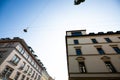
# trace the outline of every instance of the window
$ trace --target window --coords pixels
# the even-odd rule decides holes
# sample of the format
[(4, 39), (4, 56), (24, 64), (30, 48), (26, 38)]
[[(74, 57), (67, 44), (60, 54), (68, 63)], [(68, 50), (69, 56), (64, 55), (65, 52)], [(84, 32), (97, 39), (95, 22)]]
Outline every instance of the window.
[(79, 36), (83, 34), (80, 32), (72, 32), (72, 36)]
[(14, 55), (14, 56), (11, 61), (13, 63), (16, 65), (19, 63), (20, 59), (17, 55)]
[(19, 54), (24, 54), (25, 50), (20, 46), (18, 46), (18, 51), (21, 53)]
[(26, 80), (29, 80), (28, 76)]
[(27, 60), (29, 57), (28, 53), (24, 53), (24, 56)]
[(108, 42), (113, 42), (108, 38), (103, 38)]
[(28, 60), (31, 64), (31, 62), (32, 60), (30, 56)]
[(34, 77), (35, 73), (35, 71), (34, 71), (31, 77)]
[(34, 65), (34, 61), (32, 59), (31, 64)]
[(25, 67), (26, 63), (24, 61), (20, 67), (21, 70)]
[(98, 50), (99, 54), (103, 55), (101, 54), (105, 54), (102, 48), (97, 48), (97, 52)]
[(74, 44), (79, 44), (78, 40), (74, 40)]
[(25, 79), (25, 75), (22, 75), (22, 76), (21, 80), (24, 80)]
[(96, 39), (91, 39), (93, 43), (98, 43)]
[(24, 71), (26, 74), (29, 69), (29, 66), (27, 64), (27, 67), (25, 71)]
[(81, 74), (82, 73), (86, 73), (87, 72), (86, 69), (84, 62), (79, 62), (79, 66)]
[(18, 79), (20, 75), (20, 74), (21, 73), (17, 72), (15, 77), (14, 80), (18, 80)]
[(120, 49), (117, 47), (113, 47), (113, 48), (116, 52), (120, 54)]
[(28, 74), (29, 75), (31, 75), (33, 69), (31, 67), (30, 70)]
[(9, 78), (10, 74), (11, 75), (13, 71), (13, 69), (8, 66), (3, 70), (2, 75), (3, 76), (6, 78)]
[(20, 53), (23, 54), (25, 53), (25, 49), (24, 51), (23, 47)]
[(37, 75), (38, 75), (36, 72), (35, 80), (37, 79)]
[(39, 74), (38, 79), (39, 80), (40, 80), (41, 76)]
[(105, 61), (105, 64), (107, 68), (109, 71), (110, 72), (114, 72), (112, 73), (116, 72), (115, 68), (114, 67), (111, 63), (110, 61)]
[(76, 49), (76, 54), (78, 55), (82, 55), (81, 49)]

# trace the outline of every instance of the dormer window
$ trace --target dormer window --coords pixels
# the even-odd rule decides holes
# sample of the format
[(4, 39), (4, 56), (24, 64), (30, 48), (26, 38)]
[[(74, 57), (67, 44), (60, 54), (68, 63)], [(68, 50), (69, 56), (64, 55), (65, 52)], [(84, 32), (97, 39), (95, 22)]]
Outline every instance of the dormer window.
[(79, 36), (83, 34), (80, 32), (72, 32), (72, 36)]

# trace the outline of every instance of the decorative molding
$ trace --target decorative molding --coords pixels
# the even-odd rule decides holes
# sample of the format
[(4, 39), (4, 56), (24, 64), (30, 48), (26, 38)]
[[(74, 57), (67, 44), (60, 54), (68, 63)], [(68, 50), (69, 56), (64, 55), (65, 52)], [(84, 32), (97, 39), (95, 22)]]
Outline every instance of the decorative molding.
[(104, 56), (100, 58), (104, 61), (110, 61), (110, 57), (106, 56)]
[(83, 57), (77, 57), (76, 60), (79, 61), (84, 61), (86, 59)]

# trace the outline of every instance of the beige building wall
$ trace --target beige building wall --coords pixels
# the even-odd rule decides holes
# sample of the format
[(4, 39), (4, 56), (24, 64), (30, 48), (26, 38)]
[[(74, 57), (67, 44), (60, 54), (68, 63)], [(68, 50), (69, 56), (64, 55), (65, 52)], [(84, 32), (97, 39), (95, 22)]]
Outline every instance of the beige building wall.
[[(81, 31), (82, 35), (72, 36), (72, 32), (74, 32), (76, 31), (67, 31), (66, 34), (66, 38), (67, 54), (68, 71), (69, 76), (69, 80), (80, 80), (80, 78), (84, 80), (104, 80), (102, 77), (108, 77), (105, 80), (108, 80), (109, 77), (114, 80), (119, 80), (120, 78), (120, 53), (118, 53), (112, 48), (114, 47), (118, 47), (120, 50), (120, 33), (114, 33), (110, 34), (108, 33), (98, 34), (94, 34), (92, 35), (86, 34), (85, 30), (77, 30), (76, 32)], [(106, 61), (104, 60), (110, 61), (116, 70), (118, 72), (114, 73), (114, 74), (109, 71), (104, 62)], [(79, 62), (82, 62), (80, 61), (84, 62), (86, 69), (87, 72), (85, 73), (81, 73), (80, 71), (80, 67)], [(101, 55), (96, 48), (102, 48), (105, 54)], [(82, 55), (77, 55), (76, 53), (76, 49), (80, 49), (82, 53)], [(91, 39), (96, 39), (98, 43), (93, 43)], [(108, 42), (104, 39), (107, 38), (108, 38), (113, 42)], [(74, 44), (74, 40), (78, 40), (79, 43), (78, 44)], [(109, 60), (105, 59), (106, 57), (110, 59)], [(95, 78), (98, 77), (99, 77), (99, 79)], [(113, 78), (116, 77), (116, 79)]]

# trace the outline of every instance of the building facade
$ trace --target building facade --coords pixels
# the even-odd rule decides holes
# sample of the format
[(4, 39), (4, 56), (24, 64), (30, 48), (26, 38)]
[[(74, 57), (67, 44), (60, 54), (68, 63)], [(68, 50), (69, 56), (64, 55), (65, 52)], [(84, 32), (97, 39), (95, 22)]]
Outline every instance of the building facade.
[[(43, 64), (40, 60), (41, 59), (37, 59), (37, 55), (35, 55), (33, 49), (29, 46), (28, 46), (24, 40), (18, 37), (16, 37), (12, 39), (8, 38), (1, 38), (0, 41), (0, 80), (42, 80), (41, 77), (42, 77), (42, 73), (46, 70)], [(44, 80), (48, 80), (50, 79), (46, 79)], [(50, 77), (49, 75), (48, 77)]]
[(72, 31), (66, 31), (66, 48), (67, 58), (68, 72), (69, 80), (120, 80), (120, 31), (112, 32), (113, 31), (106, 32), (108, 33), (98, 32), (97, 34), (93, 33), (86, 34), (86, 30), (74, 30)]

